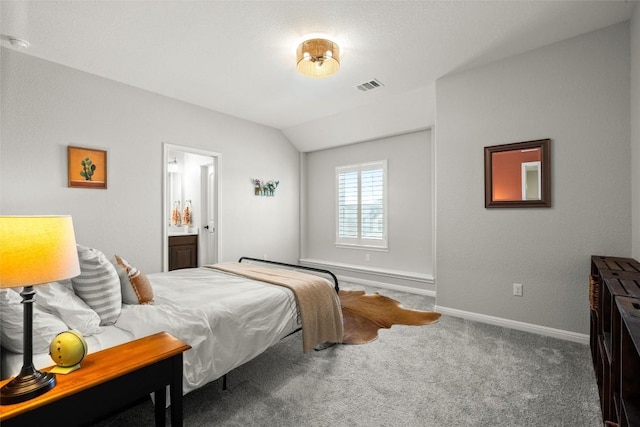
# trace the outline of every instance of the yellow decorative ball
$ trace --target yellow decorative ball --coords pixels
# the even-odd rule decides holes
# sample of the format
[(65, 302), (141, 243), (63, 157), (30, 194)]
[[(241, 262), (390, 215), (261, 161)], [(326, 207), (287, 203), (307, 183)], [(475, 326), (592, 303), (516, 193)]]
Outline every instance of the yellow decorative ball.
[(50, 345), (50, 356), (57, 365), (61, 367), (72, 367), (80, 363), (88, 353), (88, 346), (82, 334), (74, 330), (70, 330), (59, 333), (53, 340)]

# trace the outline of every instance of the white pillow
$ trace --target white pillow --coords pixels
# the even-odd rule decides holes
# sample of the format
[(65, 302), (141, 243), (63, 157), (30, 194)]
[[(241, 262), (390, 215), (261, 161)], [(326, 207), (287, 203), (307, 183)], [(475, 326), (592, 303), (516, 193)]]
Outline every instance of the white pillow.
[(70, 283), (68, 285), (57, 282), (47, 284), (36, 287), (36, 305), (53, 314), (60, 318), (70, 329), (75, 329), (85, 336), (101, 333), (100, 318), (96, 312), (74, 293)]
[(81, 274), (71, 279), (74, 292), (78, 296), (90, 307), (98, 314), (101, 320), (101, 325), (110, 325), (116, 322), (120, 314), (122, 302), (120, 282), (118, 275), (112, 263), (99, 250), (77, 245), (78, 254)]
[[(0, 333), (1, 345), (8, 350), (18, 353), (23, 353), (24, 349), (23, 326), (24, 308), (23, 310), (22, 298), (18, 293), (11, 289), (2, 289), (0, 292)], [(58, 333), (68, 330), (67, 326), (63, 321), (52, 314), (45, 311), (33, 303), (33, 331), (32, 335), (33, 347), (33, 353), (48, 353), (50, 343)], [(37, 293), (37, 287), (34, 288)]]

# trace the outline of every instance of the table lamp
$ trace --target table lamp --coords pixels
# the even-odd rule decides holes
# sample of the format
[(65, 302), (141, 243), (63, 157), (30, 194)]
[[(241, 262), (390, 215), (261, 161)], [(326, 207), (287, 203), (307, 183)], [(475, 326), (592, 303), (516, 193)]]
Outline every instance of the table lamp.
[(33, 365), (33, 305), (35, 294), (33, 286), (74, 277), (80, 274), (80, 270), (72, 221), (71, 216), (0, 216), (0, 288), (24, 287), (21, 293), (23, 308), (23, 365), (19, 374), (0, 389), (0, 404), (14, 404), (35, 398), (53, 388), (56, 383), (55, 374), (39, 372)]

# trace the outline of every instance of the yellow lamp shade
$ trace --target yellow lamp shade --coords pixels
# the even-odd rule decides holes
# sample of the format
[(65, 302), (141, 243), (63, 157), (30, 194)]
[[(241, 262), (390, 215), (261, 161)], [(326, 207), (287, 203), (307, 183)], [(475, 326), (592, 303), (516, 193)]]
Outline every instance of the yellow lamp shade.
[(52, 341), (50, 345), (50, 356), (57, 365), (64, 368), (74, 367), (80, 363), (88, 353), (88, 346), (82, 334), (74, 330), (70, 330), (59, 333)]
[(0, 288), (21, 287), (41, 284), (74, 277), (80, 274), (75, 238), (71, 216), (0, 216)]

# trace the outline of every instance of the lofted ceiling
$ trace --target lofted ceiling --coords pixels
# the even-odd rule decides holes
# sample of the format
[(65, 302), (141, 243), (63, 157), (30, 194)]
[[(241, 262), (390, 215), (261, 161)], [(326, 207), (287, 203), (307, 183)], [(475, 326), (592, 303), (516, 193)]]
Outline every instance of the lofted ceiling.
[[(426, 128), (435, 124), (435, 81), (446, 74), (494, 61), (629, 19), (636, 1), (225, 1), (0, 1), (0, 29), (2, 46), (13, 49), (6, 36), (26, 39), (31, 46), (21, 52), (203, 107), (280, 129), (302, 153)], [(335, 40), (342, 49), (341, 70), (325, 79), (311, 79), (296, 72), (296, 47), (301, 41), (316, 34)], [(355, 87), (376, 78), (384, 86), (366, 93)]]

